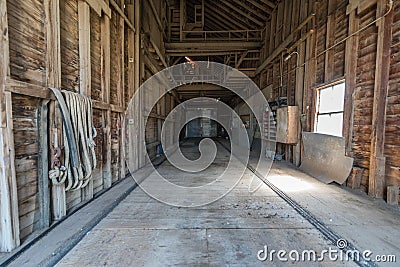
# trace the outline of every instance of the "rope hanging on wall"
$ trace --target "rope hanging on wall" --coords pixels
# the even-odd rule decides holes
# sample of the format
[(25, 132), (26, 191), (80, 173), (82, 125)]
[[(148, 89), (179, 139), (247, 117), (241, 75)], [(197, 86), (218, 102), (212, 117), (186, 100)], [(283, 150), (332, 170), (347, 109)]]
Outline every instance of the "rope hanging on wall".
[(60, 92), (59, 89), (51, 88), (56, 96), (63, 119), (64, 132), (63, 130), (65, 163), (62, 167), (59, 158), (62, 152), (58, 147), (57, 137), (55, 140), (55, 153), (51, 168), (49, 172), (49, 177), (56, 186), (65, 182), (65, 191), (76, 190), (86, 187), (92, 178), (92, 173), (96, 166), (95, 144), (94, 139), (97, 135), (96, 131), (93, 125), (93, 120), (92, 101), (88, 97), (75, 93), (67, 91)]

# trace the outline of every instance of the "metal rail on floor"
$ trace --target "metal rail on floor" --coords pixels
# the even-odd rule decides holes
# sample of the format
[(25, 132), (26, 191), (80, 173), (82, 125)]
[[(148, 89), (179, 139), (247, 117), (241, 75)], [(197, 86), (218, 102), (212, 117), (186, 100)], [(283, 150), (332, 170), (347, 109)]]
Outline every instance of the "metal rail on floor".
[[(247, 164), (247, 168), (254, 174), (281, 198), (293, 208), (297, 212), (317, 229), (321, 233), (330, 241), (335, 245), (342, 240), (346, 240), (347, 246), (343, 248), (337, 247), (346, 253), (348, 252), (351, 259), (357, 264), (362, 267), (378, 267), (374, 262), (365, 260), (363, 257), (355, 258), (351, 251), (360, 251), (354, 245), (350, 244), (347, 240), (336, 233), (313, 215), (310, 211), (303, 207), (298, 203), (277, 187), (262, 175), (255, 169), (249, 164)], [(231, 153), (231, 150), (221, 142), (218, 139), (217, 141), (220, 145)]]

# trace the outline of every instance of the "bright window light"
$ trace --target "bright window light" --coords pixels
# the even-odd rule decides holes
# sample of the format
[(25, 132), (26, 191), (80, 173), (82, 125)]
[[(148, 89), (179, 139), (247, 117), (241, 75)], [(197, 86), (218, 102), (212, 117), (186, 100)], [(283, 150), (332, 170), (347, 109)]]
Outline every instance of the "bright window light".
[(317, 107), (317, 112), (315, 130), (318, 133), (336, 136), (342, 137), (343, 123), (344, 104), (345, 90), (345, 85), (346, 84), (342, 83), (337, 85), (332, 86), (318, 90)]

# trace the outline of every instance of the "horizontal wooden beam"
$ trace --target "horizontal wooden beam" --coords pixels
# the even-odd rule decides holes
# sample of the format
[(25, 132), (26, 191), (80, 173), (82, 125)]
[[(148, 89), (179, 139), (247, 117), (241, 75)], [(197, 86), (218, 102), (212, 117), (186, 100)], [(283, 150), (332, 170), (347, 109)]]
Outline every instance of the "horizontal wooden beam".
[[(6, 86), (6, 91), (17, 94), (34, 97), (42, 99), (56, 100), (51, 90), (45, 87), (11, 79), (7, 79)], [(122, 113), (126, 111), (123, 107), (116, 105), (106, 103), (102, 101), (92, 100), (93, 104), (93, 108), (97, 109), (106, 110), (110, 110), (113, 112)]]
[(206, 50), (215, 50), (219, 51), (238, 50), (240, 49), (245, 50), (256, 49), (260, 49), (262, 44), (261, 42), (204, 42), (200, 43), (188, 42), (181, 42), (179, 43), (166, 43), (166, 49), (170, 51), (168, 52), (173, 52), (173, 50), (183, 49), (194, 50), (194, 51), (203, 49)]

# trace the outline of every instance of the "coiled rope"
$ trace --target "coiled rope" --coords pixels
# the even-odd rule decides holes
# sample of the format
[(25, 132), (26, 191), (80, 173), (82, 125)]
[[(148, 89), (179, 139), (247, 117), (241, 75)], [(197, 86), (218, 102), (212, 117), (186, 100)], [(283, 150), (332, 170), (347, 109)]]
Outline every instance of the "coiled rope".
[[(52, 164), (52, 168), (49, 172), (49, 177), (54, 185), (59, 185), (65, 182), (65, 191), (76, 190), (86, 187), (92, 178), (93, 171), (96, 167), (96, 162), (95, 145), (94, 138), (98, 135), (93, 125), (93, 117), (92, 102), (90, 98), (79, 94), (67, 91), (62, 91), (62, 95), (59, 89), (51, 88), (56, 96), (63, 118), (63, 123), (65, 130), (63, 131), (64, 147), (64, 166), (61, 165), (58, 158), (60, 153), (54, 155), (53, 163), (55, 162), (58, 164)], [(55, 138), (54, 151), (59, 150), (58, 145), (57, 138)]]

